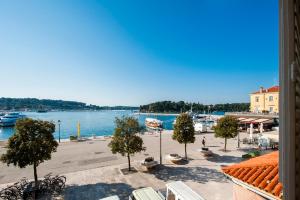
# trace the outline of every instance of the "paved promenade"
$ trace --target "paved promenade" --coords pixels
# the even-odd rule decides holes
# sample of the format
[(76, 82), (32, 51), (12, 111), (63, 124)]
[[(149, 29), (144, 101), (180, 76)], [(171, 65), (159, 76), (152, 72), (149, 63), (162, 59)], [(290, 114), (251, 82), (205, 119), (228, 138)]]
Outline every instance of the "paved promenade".
[[(213, 132), (196, 136), (196, 142), (187, 146), (187, 150), (190, 161), (183, 165), (176, 165), (167, 163), (163, 158), (163, 165), (159, 167), (151, 173), (146, 173), (140, 172), (129, 175), (124, 175), (120, 173), (120, 169), (127, 167), (127, 159), (119, 155), (112, 154), (107, 146), (110, 140), (96, 140), (81, 142), (69, 142), (61, 143), (56, 153), (54, 153), (52, 159), (42, 164), (38, 167), (38, 174), (40, 177), (50, 173), (55, 174), (64, 174), (67, 178), (67, 187), (65, 195), (65, 199), (98, 199), (102, 197), (114, 194), (118, 194), (122, 199), (130, 194), (132, 190), (142, 187), (150, 186), (156, 189), (164, 191), (166, 182), (182, 180), (206, 199), (232, 199), (232, 184), (220, 171), (221, 166), (236, 163), (241, 161), (241, 156), (249, 147), (242, 144), (241, 149), (237, 150), (237, 139), (232, 139), (228, 140), (228, 152), (223, 152), (224, 139), (214, 138)], [(33, 172), (32, 166), (24, 169), (20, 169), (12, 166), (8, 167), (1, 163), (0, 166), (0, 184), (10, 183), (17, 181), (22, 177), (32, 178)], [(135, 155), (132, 159), (134, 166), (138, 165), (139, 161), (148, 156), (152, 156), (159, 161), (159, 139), (158, 135), (142, 135), (147, 151)], [(179, 144), (171, 139), (171, 132), (166, 131), (162, 135), (162, 139), (163, 155), (173, 153), (184, 154), (184, 145)], [(205, 135), (207, 145), (215, 154), (211, 159), (204, 158), (197, 150), (201, 148), (201, 140)], [(6, 151), (3, 147), (0, 150), (0, 154)], [(243, 133), (241, 138), (246, 137)]]

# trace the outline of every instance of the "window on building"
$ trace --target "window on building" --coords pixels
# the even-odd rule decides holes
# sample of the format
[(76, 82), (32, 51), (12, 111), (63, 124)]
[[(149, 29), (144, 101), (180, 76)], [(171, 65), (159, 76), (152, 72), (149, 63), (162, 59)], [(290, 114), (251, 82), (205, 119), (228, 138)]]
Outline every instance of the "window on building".
[(274, 110), (273, 107), (270, 107), (269, 111), (271, 114)]
[(259, 97), (256, 97), (255, 100), (257, 102), (259, 102)]
[(269, 101), (273, 101), (273, 96), (269, 96)]

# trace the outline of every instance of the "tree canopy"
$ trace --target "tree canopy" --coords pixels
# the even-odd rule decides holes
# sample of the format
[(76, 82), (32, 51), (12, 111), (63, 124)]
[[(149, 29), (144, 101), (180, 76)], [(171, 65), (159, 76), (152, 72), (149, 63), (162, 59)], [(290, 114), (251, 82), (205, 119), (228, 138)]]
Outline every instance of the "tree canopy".
[(215, 133), (215, 137), (225, 138), (225, 144), (224, 149), (226, 152), (227, 139), (233, 138), (237, 136), (238, 134), (238, 121), (235, 117), (229, 116), (225, 116), (219, 120), (217, 124), (214, 128)]
[(37, 178), (36, 167), (41, 163), (47, 160), (51, 159), (51, 153), (57, 151), (58, 142), (54, 139), (53, 134), (55, 130), (55, 125), (52, 123), (47, 121), (35, 120), (27, 118), (25, 119), (21, 119), (17, 121), (15, 129), (15, 133), (9, 138), (7, 148), (7, 152), (1, 156), (1, 161), (8, 165), (12, 164), (21, 168), (24, 168), (29, 165), (33, 165), (34, 169), (34, 176), (37, 184)]
[(131, 110), (138, 109), (138, 107), (124, 106), (116, 106), (112, 107), (106, 106), (99, 106), (73, 101), (54, 100), (48, 99), (24, 98), (0, 98), (0, 110), (34, 110), (32, 111), (41, 110), (46, 110), (44, 111), (51, 110)]
[(189, 111), (192, 108), (194, 112), (204, 113), (205, 112), (212, 112), (216, 111), (223, 112), (236, 112), (249, 111), (250, 105), (249, 103), (238, 103), (224, 104), (206, 105), (199, 103), (187, 103), (183, 101), (176, 102), (168, 101), (160, 101), (162, 102), (157, 102), (146, 105), (141, 105), (140, 108), (140, 112), (149, 112), (170, 113), (177, 113)]
[(115, 123), (116, 127), (111, 141), (109, 145), (113, 154), (119, 153), (123, 156), (127, 156), (128, 160), (128, 167), (129, 171), (131, 170), (130, 161), (130, 156), (133, 155), (138, 152), (144, 151), (147, 149), (143, 146), (143, 142), (142, 138), (137, 135), (142, 129), (139, 124), (137, 119), (133, 117), (124, 117), (120, 118), (116, 118)]
[(186, 147), (187, 143), (194, 143), (195, 141), (195, 134), (192, 117), (185, 113), (182, 113), (184, 114), (180, 114), (176, 119), (176, 122), (174, 126), (174, 132), (172, 136), (173, 139), (177, 141), (181, 144), (185, 144), (185, 157), (187, 160), (187, 156)]

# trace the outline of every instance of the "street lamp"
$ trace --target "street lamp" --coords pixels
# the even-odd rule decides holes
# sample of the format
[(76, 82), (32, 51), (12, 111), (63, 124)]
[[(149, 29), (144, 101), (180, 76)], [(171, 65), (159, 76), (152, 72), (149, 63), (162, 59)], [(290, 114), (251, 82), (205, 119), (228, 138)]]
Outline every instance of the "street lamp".
[(59, 132), (59, 144), (60, 142), (60, 130), (61, 120), (58, 120), (58, 124)]
[(160, 135), (160, 165), (162, 165), (162, 140), (161, 136), (162, 130), (160, 127), (159, 131)]

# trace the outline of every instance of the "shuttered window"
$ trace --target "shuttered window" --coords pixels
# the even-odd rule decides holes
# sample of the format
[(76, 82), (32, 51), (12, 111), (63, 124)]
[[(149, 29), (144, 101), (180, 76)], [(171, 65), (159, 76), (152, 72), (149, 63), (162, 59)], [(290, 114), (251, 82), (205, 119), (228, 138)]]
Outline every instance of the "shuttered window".
[(300, 26), (300, 4), (299, 0), (295, 1), (294, 8), (295, 8), (294, 17), (295, 22), (294, 29), (294, 50), (295, 48), (294, 55), (293, 72), (293, 76), (292, 78), (294, 83), (295, 99), (295, 111), (296, 109), (295, 116), (295, 165), (296, 165), (295, 169), (296, 191), (296, 199), (300, 199), (300, 30), (299, 32)]
[(287, 200), (298, 199), (300, 200), (300, 0), (279, 0), (280, 14), (280, 179), (283, 184), (284, 194), (283, 198)]

